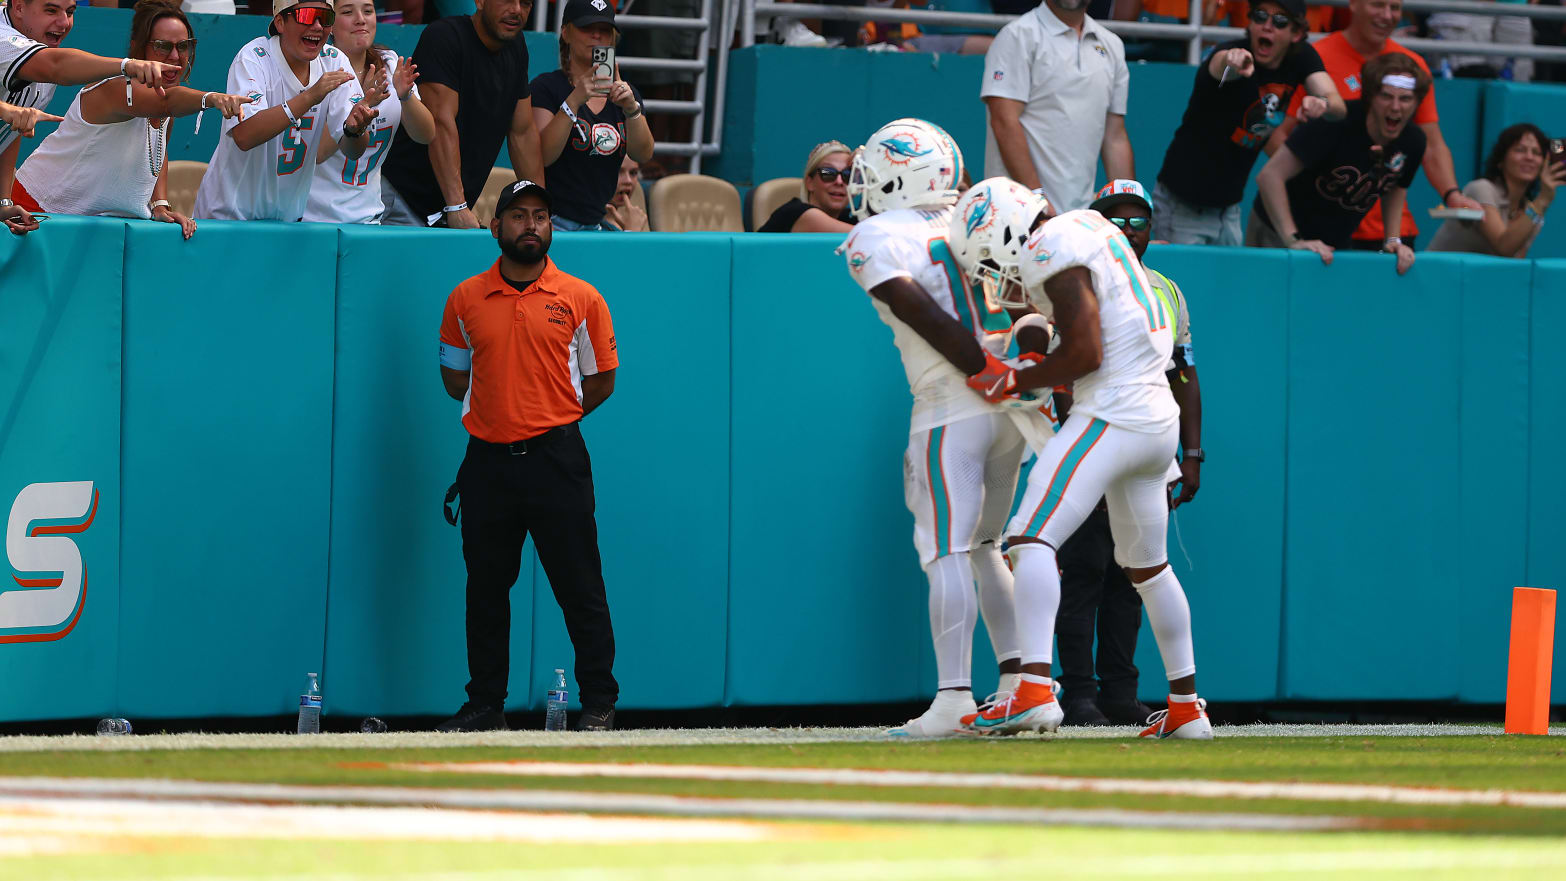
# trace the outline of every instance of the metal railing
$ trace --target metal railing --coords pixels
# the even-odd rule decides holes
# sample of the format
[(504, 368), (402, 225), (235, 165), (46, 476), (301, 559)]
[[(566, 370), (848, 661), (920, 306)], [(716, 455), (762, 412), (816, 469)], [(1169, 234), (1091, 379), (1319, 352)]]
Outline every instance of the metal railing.
[[(776, 17), (855, 21), (909, 22), (921, 26), (963, 27), (997, 31), (1018, 16), (908, 9), (833, 6), (809, 3), (781, 3), (764, 0), (741, 0), (741, 44), (747, 46), (755, 44), (758, 19)], [(1122, 37), (1178, 40), (1187, 42), (1186, 63), (1199, 63), (1205, 44), (1234, 39), (1246, 34), (1243, 28), (1209, 26), (1201, 23), (1202, 7), (1200, 0), (1192, 0), (1187, 23), (1130, 22), (1113, 20), (1099, 21), (1100, 25)], [(1541, 61), (1566, 61), (1566, 47), (1466, 42), (1411, 38), (1397, 40), (1401, 45), (1420, 53), (1474, 55), (1523, 58)], [(1549, 20), (1566, 20), (1566, 7), (1456, 0), (1407, 0), (1402, 7), (1409, 12), (1453, 12), (1487, 16), (1521, 16)], [(1321, 5), (1348, 6), (1350, 0), (1321, 0)], [(1320, 39), (1325, 34), (1312, 33), (1310, 40)]]
[[(621, 56), (617, 58), (618, 67), (627, 71), (680, 71), (694, 73), (694, 98), (690, 100), (644, 99), (643, 106), (647, 113), (685, 115), (692, 117), (692, 135), (689, 141), (655, 142), (654, 154), (690, 157), (690, 172), (699, 173), (703, 156), (715, 155), (720, 151), (728, 71), (728, 47), (732, 44), (739, 17), (737, 0), (702, 0), (697, 17), (645, 15), (630, 13), (635, 0), (630, 0), (615, 20), (619, 30), (678, 30), (698, 32), (695, 58), (664, 58)], [(549, 28), (548, 2), (537, 2), (534, 7), (533, 30), (560, 32), (566, 3), (557, 2), (553, 28)], [(705, 100), (712, 51), (717, 46), (715, 97), (710, 114)], [(704, 136), (710, 118), (711, 139)]]

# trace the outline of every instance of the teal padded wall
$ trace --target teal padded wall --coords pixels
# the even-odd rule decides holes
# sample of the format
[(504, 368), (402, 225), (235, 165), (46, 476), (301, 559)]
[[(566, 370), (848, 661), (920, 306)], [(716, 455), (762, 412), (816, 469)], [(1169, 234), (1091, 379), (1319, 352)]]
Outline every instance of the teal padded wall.
[[(0, 239), (5, 345), (0, 348), (0, 488), (11, 501), (27, 483), (87, 479), (100, 483), (100, 510), (77, 542), (91, 578), (79, 625), (59, 641), (22, 643), (0, 626), (0, 663), (56, 687), (6, 692), (0, 717), (271, 715), (290, 711), (305, 672), (323, 669), (329, 714), (439, 714), (457, 707), (464, 679), (461, 540), (438, 512), (466, 439), (436, 370), (435, 337), (448, 290), (495, 259), (487, 233), (207, 222), (188, 243), (170, 225), (63, 217), (24, 239)], [(1157, 246), (1148, 261), (1182, 284), (1190, 303), (1205, 410), (1203, 489), (1171, 530), (1171, 560), (1191, 596), (1203, 693), (1214, 700), (1501, 699), (1511, 587), (1566, 585), (1558, 437), (1566, 427), (1566, 367), (1549, 334), (1566, 319), (1566, 264), (1427, 254), (1401, 279), (1385, 255), (1341, 254), (1330, 268), (1309, 254)], [(925, 595), (900, 482), (910, 401), (889, 332), (843, 270), (831, 236), (557, 236), (553, 255), (604, 291), (624, 361), (614, 397), (584, 423), (597, 474), (601, 546), (617, 631), (624, 707), (652, 708), (918, 700), (933, 687)], [(512, 709), (536, 708), (550, 670), (572, 660), (546, 579), (528, 550), (514, 596)], [(1144, 697), (1161, 691), (1161, 663), (1145, 627), (1139, 656)], [(974, 656), (979, 690), (995, 681), (982, 632)]]
[(18, 572), (11, 563), (0, 580), (0, 664), (7, 686), (0, 689), (0, 719), (94, 715), (119, 706), (120, 533), (122, 502), (120, 463), (121, 301), (123, 286), (123, 237), (119, 224), (61, 219), (50, 223), (50, 236), (0, 236), (0, 402), (0, 500), (23, 538), (40, 526), (63, 525), (63, 511), (12, 505), (25, 486), (37, 483), (92, 481), (98, 503), (84, 531), (54, 538), (50, 562), (60, 560), (58, 543), (74, 539), (85, 569), (79, 591), (64, 582), (54, 589), (77, 594), (69, 618), (40, 618), (40, 586), (26, 587), (19, 582), (62, 579), (62, 571)]
[(122, 389), (123, 533), (120, 620), (120, 710), (140, 716), (231, 715), (286, 712), (295, 705), (307, 672), (321, 672), (331, 488), (332, 391), (337, 230), (325, 225), (204, 223), (190, 242), (172, 224), (120, 222), (125, 239), (124, 374)]

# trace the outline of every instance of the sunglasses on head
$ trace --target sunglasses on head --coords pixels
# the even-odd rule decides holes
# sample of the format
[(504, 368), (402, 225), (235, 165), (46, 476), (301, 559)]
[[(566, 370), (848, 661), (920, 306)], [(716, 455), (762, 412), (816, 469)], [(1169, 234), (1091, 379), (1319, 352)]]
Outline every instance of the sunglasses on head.
[(1144, 231), (1150, 227), (1151, 219), (1146, 217), (1137, 217), (1129, 218), (1116, 217), (1112, 218), (1108, 218), (1110, 222), (1122, 230), (1129, 228), (1136, 231)]
[(1294, 22), (1288, 16), (1281, 13), (1269, 13), (1261, 9), (1251, 9), (1247, 18), (1252, 22), (1258, 24), (1266, 23), (1270, 19), (1274, 27), (1280, 30), (1290, 28)]
[(161, 54), (167, 56), (177, 49), (182, 57), (191, 55), (196, 48), (197, 40), (193, 38), (177, 41), (173, 41), (158, 39), (149, 40), (146, 46)]
[(830, 183), (840, 178), (846, 183), (849, 179), (850, 169), (839, 169), (825, 166), (816, 169), (815, 174), (820, 180)]
[(319, 23), (324, 27), (329, 28), (335, 23), (335, 10), (316, 7), (300, 6), (286, 11), (282, 14), (291, 18), (301, 26), (306, 27)]

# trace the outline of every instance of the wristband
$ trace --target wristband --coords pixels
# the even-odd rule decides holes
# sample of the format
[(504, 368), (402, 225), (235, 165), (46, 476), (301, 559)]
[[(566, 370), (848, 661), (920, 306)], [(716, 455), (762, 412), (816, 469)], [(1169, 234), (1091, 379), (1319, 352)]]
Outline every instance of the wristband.
[[(215, 93), (211, 92), (203, 93), (200, 107), (201, 111), (208, 109), (208, 100)], [(198, 111), (195, 127), (195, 134), (199, 135), (202, 121), (202, 114)]]
[(127, 57), (122, 59), (120, 67), (121, 73), (126, 79), (126, 101), (127, 107), (132, 106), (133, 102), (132, 85), (132, 81), (130, 76), (127, 72), (128, 63), (132, 60)]
[(167, 200), (160, 199), (150, 202), (149, 209), (155, 211), (158, 207), (169, 208), (171, 203)]
[(574, 124), (579, 124), (579, 119), (567, 102), (563, 100), (560, 106), (561, 111), (563, 111), (571, 121)]
[(365, 134), (369, 124), (367, 123), (360, 127), (358, 131), (353, 131), (348, 126), (344, 126), (343, 133), (346, 137), (353, 138), (357, 138)]
[(637, 119), (642, 118), (644, 114), (642, 106), (639, 104), (634, 114), (627, 114), (625, 117), (625, 121), (631, 121)]
[(297, 129), (300, 125), (300, 121), (296, 116), (289, 106), (288, 101), (283, 101), (280, 105), (285, 115), (289, 121), (291, 127)]
[(1383, 251), (1390, 253), (1396, 253), (1396, 249), (1402, 245), (1401, 236), (1389, 236), (1384, 240), (1383, 247)]
[(1443, 192), (1442, 197), (1442, 205), (1445, 206), (1447, 200), (1453, 192), (1461, 193), (1461, 188), (1454, 186)]
[(1184, 450), (1183, 460), (1201, 463), (1205, 461), (1205, 452), (1200, 448), (1190, 448)]
[(449, 205), (442, 208), (442, 213), (454, 213), (466, 210), (469, 208), (469, 204), (465, 201), (456, 205)]

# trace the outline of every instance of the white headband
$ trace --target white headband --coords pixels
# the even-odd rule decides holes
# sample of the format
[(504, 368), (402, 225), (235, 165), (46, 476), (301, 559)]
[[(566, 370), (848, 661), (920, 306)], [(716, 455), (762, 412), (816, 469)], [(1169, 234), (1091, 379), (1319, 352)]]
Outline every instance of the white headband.
[(1405, 74), (1390, 74), (1383, 77), (1382, 81), (1383, 85), (1393, 87), (1406, 89), (1412, 91), (1416, 89), (1417, 84), (1416, 80), (1413, 76)]

